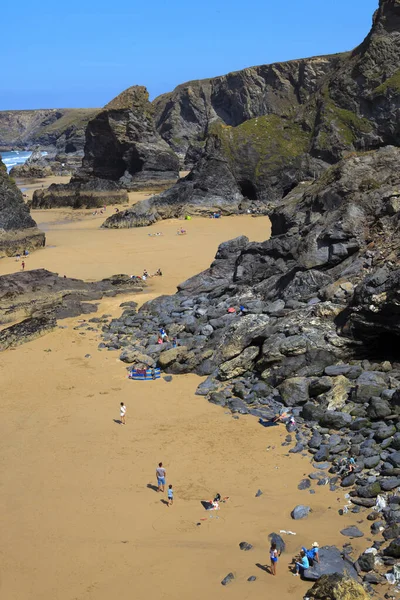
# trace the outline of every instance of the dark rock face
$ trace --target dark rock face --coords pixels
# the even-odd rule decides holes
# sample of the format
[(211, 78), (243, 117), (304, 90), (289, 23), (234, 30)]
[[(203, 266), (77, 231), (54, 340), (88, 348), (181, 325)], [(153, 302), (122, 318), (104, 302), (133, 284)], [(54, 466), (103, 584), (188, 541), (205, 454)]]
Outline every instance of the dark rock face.
[[(384, 145), (400, 143), (397, 122), (400, 89), (398, 69), (400, 54), (397, 5), (394, 1), (382, 0), (371, 31), (363, 43), (351, 53), (250, 69), (221, 78), (186, 84), (155, 101), (158, 130), (182, 156), (192, 137), (204, 148), (190, 175), (167, 192), (156, 197), (142, 207), (137, 206), (129, 216), (129, 226), (138, 226), (184, 212), (213, 211), (220, 205), (222, 212), (264, 211), (284, 198), (301, 182), (310, 181), (351, 152), (374, 150)], [(348, 238), (335, 240), (331, 245), (332, 260), (338, 260), (357, 250)], [(364, 186), (367, 191), (381, 184), (372, 177), (365, 177)], [(151, 213), (153, 219), (146, 223), (143, 216), (146, 211)], [(324, 244), (315, 257), (315, 261), (327, 250)], [(338, 197), (329, 196), (324, 201), (336, 203)]]
[(45, 245), (45, 235), (38, 230), (35, 222), (30, 215), (29, 209), (23, 200), (22, 194), (13, 181), (7, 174), (4, 164), (0, 160), (0, 255), (12, 256), (17, 253), (22, 254), (24, 249), (32, 251)]
[(177, 157), (157, 133), (154, 124), (152, 106), (148, 100), (148, 93), (145, 87), (136, 86), (126, 90), (109, 103), (94, 119), (89, 122), (86, 132), (85, 154), (82, 165), (84, 170), (89, 176), (116, 181), (121, 181), (124, 187), (132, 189), (156, 182), (163, 184), (175, 182), (178, 176), (179, 164)]

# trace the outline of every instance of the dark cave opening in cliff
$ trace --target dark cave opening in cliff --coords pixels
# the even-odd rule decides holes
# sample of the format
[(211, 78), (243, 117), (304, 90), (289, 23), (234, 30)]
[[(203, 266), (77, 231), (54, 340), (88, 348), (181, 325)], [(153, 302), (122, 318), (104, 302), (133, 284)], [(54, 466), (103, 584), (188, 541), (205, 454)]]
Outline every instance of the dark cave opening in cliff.
[(242, 196), (248, 199), (249, 200), (257, 200), (257, 193), (256, 189), (254, 185), (251, 181), (247, 179), (243, 179), (238, 182), (238, 185), (240, 189)]
[(386, 361), (400, 363), (400, 340), (399, 336), (391, 332), (384, 332), (369, 340), (363, 340), (363, 344), (359, 346), (356, 352), (357, 358), (362, 359), (367, 359), (373, 362), (382, 362)]
[(65, 151), (68, 155), (68, 153), (73, 153), (77, 151), (77, 149), (75, 145), (73, 143), (69, 142), (70, 143), (67, 143), (65, 147)]

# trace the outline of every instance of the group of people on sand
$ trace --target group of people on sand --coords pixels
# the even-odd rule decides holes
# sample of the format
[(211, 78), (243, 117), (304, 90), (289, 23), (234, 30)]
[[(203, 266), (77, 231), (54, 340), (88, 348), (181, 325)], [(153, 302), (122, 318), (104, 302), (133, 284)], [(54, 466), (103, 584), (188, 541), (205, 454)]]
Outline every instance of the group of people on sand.
[(146, 268), (145, 270), (144, 268), (143, 273), (141, 279), (145, 282), (148, 278), (162, 276), (163, 274), (161, 268), (158, 268), (156, 272), (153, 274), (149, 274), (149, 273)]
[(99, 210), (100, 211), (96, 210), (92, 213), (93, 216), (97, 216), (95, 215), (99, 214), (101, 215), (105, 213), (107, 209), (106, 205), (105, 205)]
[[(293, 575), (298, 576), (299, 574), (303, 575), (305, 570), (307, 570), (315, 564), (320, 562), (319, 555), (319, 546), (318, 542), (314, 542), (311, 548), (302, 547), (299, 555), (294, 560)], [(272, 541), (270, 549), (270, 573), (274, 576), (276, 576), (278, 559), (281, 554), (277, 547), (277, 542)]]

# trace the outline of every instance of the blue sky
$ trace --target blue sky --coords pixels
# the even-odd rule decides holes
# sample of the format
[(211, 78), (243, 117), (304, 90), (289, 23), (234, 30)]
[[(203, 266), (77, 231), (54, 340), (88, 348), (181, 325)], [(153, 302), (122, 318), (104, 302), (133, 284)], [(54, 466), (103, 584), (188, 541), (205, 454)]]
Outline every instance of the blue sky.
[(370, 29), (372, 16), (379, 0), (284, 0), (205, 0), (194, 2), (179, 0), (120, 0), (113, 2), (102, 0), (69, 0), (65, 2), (22, 0), (6, 3), (0, 10), (1, 20), (8, 25), (2, 28), (2, 61), (0, 83), (0, 110), (60, 107), (101, 107), (124, 89), (135, 84), (146, 85), (152, 98), (188, 80), (215, 76), (250, 66), (321, 54), (333, 53), (351, 49), (360, 43)]

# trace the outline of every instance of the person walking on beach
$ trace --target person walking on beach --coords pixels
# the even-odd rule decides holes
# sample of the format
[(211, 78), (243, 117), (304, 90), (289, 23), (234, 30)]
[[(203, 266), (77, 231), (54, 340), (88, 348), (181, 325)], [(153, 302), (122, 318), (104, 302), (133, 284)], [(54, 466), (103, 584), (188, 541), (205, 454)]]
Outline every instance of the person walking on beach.
[(125, 425), (126, 423), (126, 407), (122, 401), (120, 404), (120, 418), (121, 424)]
[(276, 567), (278, 560), (279, 552), (278, 554), (277, 546), (275, 542), (271, 543), (270, 551), (271, 571), (272, 576), (276, 576)]
[(168, 488), (168, 506), (171, 506), (173, 503), (173, 496), (174, 492), (173, 491), (172, 484), (170, 484)]
[(160, 462), (157, 469), (156, 470), (156, 474), (158, 486), (158, 492), (164, 492), (164, 488), (166, 481), (166, 471), (164, 467), (163, 469), (163, 465), (162, 462)]
[(21, 264), (22, 270), (25, 270), (25, 261), (23, 260)]

